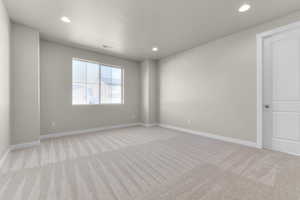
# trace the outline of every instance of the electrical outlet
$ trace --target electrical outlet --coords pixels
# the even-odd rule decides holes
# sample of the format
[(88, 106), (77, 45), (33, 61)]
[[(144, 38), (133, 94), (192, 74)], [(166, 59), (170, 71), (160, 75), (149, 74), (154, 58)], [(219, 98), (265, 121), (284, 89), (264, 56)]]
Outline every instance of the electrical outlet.
[(136, 119), (136, 115), (134, 113), (132, 116), (132, 119)]
[(193, 122), (191, 120), (187, 120), (187, 124), (191, 125), (190, 124)]

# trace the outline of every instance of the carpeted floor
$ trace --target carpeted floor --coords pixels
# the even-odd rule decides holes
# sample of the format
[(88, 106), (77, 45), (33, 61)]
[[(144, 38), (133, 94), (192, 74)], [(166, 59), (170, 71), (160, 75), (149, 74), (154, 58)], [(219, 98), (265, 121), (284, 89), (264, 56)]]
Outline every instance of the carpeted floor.
[(300, 200), (300, 158), (281, 153), (251, 148), (204, 138), (161, 128), (150, 128), (135, 127), (129, 128), (54, 139), (43, 141), (39, 147), (16, 151), (11, 153), (0, 170), (0, 200), (90, 200), (190, 200)]

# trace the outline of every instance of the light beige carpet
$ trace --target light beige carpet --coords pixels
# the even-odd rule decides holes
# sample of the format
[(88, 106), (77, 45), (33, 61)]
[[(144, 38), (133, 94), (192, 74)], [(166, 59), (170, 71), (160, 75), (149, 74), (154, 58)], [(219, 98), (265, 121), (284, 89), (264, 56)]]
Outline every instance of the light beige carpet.
[(67, 137), (43, 141), (40, 147), (12, 152), (0, 170), (0, 200), (6, 200), (103, 200), (212, 200), (300, 200), (300, 158), (276, 152), (245, 147), (160, 128), (149, 128), (136, 127), (96, 133)]

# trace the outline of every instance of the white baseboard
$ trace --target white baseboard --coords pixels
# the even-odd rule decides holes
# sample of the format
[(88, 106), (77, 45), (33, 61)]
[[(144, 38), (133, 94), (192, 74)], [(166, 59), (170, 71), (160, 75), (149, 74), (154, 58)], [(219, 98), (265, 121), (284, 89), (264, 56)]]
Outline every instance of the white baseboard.
[(9, 147), (2, 156), (0, 160), (0, 168), (1, 168), (4, 162), (8, 156), (10, 151)]
[(108, 130), (123, 128), (138, 126), (142, 125), (140, 124), (142, 123), (132, 123), (130, 124), (124, 124), (111, 126), (95, 128), (90, 129), (80, 130), (64, 132), (49, 134), (45, 135), (41, 135), (40, 138), (42, 140), (48, 139), (51, 138), (56, 138), (66, 136), (82, 134), (94, 132), (98, 132)]
[[(43, 140), (51, 138), (56, 138), (66, 136), (82, 134), (94, 132), (98, 132), (108, 130), (138, 126), (142, 126), (147, 128), (150, 127), (159, 126), (163, 128), (166, 128), (175, 130), (188, 133), (205, 137), (219, 140), (227, 142), (234, 143), (251, 147), (257, 148), (261, 148), (259, 145), (254, 142), (247, 141), (228, 137), (220, 136), (214, 134), (201, 132), (188, 129), (165, 124), (160, 124), (152, 123), (154, 124), (136, 123), (133, 123), (129, 124), (124, 124), (111, 126), (95, 128), (82, 130), (73, 131), (56, 133), (51, 134), (43, 135), (40, 136), (40, 140)], [(35, 146), (40, 144), (40, 141), (33, 141), (35, 142), (25, 143), (21, 144), (11, 145), (9, 149), (5, 154), (0, 161), (0, 165), (2, 160), (4, 160), (10, 150), (14, 150), (27, 148)]]
[(39, 145), (40, 143), (39, 139), (38, 141), (31, 142), (29, 143), (24, 143), (13, 145), (10, 146), (10, 149), (11, 151), (16, 150), (27, 148), (33, 147)]
[(159, 126), (157, 125), (159, 124), (155, 123), (150, 124), (144, 123), (139, 124), (144, 127), (152, 127)]
[(209, 133), (202, 132), (196, 131), (190, 129), (182, 128), (170, 125), (164, 124), (159, 124), (160, 127), (169, 129), (176, 130), (181, 132), (185, 132), (191, 134), (198, 135), (200, 136), (209, 138), (223, 141), (233, 143), (242, 145), (255, 148), (260, 148), (260, 147), (257, 143), (233, 138), (221, 136)]
[(39, 140), (34, 142), (11, 145), (1, 158), (0, 161), (0, 168), (1, 166), (8, 155), (10, 151), (16, 150), (33, 147), (39, 145), (40, 145), (40, 141), (45, 139), (61, 137), (71, 135), (85, 134), (86, 133), (96, 132), (108, 130), (123, 128), (129, 127), (140, 126), (143, 124), (141, 123), (133, 123), (129, 124), (124, 124), (111, 126), (96, 128), (81, 130), (65, 132), (51, 134), (45, 135), (41, 135)]

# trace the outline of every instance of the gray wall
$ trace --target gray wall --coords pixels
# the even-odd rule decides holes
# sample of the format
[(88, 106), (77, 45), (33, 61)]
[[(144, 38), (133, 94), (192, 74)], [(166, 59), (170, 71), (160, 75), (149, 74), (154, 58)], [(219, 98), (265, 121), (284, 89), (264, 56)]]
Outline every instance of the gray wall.
[(3, 4), (2, 0), (0, 0), (0, 159), (3, 154), (8, 148), (10, 143), (10, 21), (8, 17), (7, 12)]
[(149, 98), (150, 100), (149, 87), (149, 72), (148, 61), (143, 61), (141, 64), (141, 85), (141, 122), (146, 123), (148, 123), (149, 119), (150, 105)]
[[(41, 97), (41, 134), (48, 134), (53, 133), (87, 129), (123, 124), (134, 123), (140, 122), (140, 65), (136, 62), (117, 58), (75, 48), (65, 46), (55, 43), (41, 40)], [(124, 67), (125, 73), (125, 105), (94, 105), (72, 106), (72, 57), (96, 61), (106, 64), (118, 65)]]
[(158, 77), (157, 70), (157, 62), (154, 60), (148, 59), (150, 60), (146, 60), (141, 63), (141, 88), (142, 92), (141, 107), (141, 119), (143, 123), (148, 124), (154, 124), (158, 122), (157, 116), (158, 112), (157, 107), (157, 86), (158, 88), (157, 79), (157, 75)]
[(13, 144), (28, 143), (38, 141), (40, 133), (40, 116), (39, 93), (39, 33), (31, 28), (18, 24), (12, 24), (11, 37), (12, 59), (12, 97), (12, 104), (11, 108), (12, 118), (12, 130), (11, 143)]
[(212, 133), (218, 135), (251, 141), (256, 141), (256, 34), (276, 27), (300, 20), (300, 12), (274, 21), (209, 43), (175, 55), (163, 59), (159, 61), (160, 71), (160, 97), (159, 101), (160, 111), (160, 123), (167, 124), (199, 131)]

